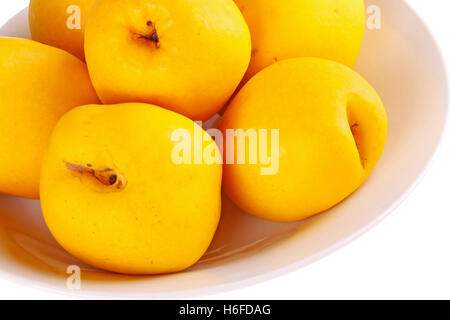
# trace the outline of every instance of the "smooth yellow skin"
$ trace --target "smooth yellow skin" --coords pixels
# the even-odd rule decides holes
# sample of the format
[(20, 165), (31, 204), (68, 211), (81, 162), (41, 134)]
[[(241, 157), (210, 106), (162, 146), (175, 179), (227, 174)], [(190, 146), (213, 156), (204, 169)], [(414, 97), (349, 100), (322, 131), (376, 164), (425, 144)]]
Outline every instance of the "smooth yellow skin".
[[(171, 154), (176, 143), (171, 138), (174, 130), (185, 129), (193, 135), (194, 122), (178, 114), (152, 105), (132, 103), (112, 106), (85, 106), (74, 109), (63, 117), (55, 129), (43, 164), (41, 186), (41, 196), (42, 208), (47, 225), (58, 242), (70, 253), (89, 264), (110, 271), (129, 274), (158, 274), (176, 272), (186, 269), (199, 260), (210, 244), (220, 219), (222, 164), (177, 165), (172, 161)], [(73, 171), (67, 167), (66, 162), (76, 165), (90, 165), (95, 169), (112, 168), (122, 176), (127, 183), (120, 189), (103, 185), (91, 176)], [(220, 152), (211, 137), (206, 135), (205, 148), (212, 143), (216, 151)]]
[(0, 144), (1, 148), (0, 157), (0, 193), (29, 198), (39, 198), (39, 180), (42, 157), (52, 130), (61, 116), (74, 107), (86, 104), (99, 102), (88, 75), (86, 65), (73, 56), (62, 50), (50, 47), (30, 40), (9, 38), (0, 38)]
[(88, 15), (91, 8), (96, 0), (30, 0), (29, 11), (29, 22), (32, 39), (42, 43), (50, 45), (64, 50), (76, 56), (84, 61), (84, 30)]
[(262, 69), (278, 61), (291, 58), (304, 57), (316, 57), (328, 59), (342, 63), (350, 67), (354, 67), (361, 46), (365, 25), (365, 9), (364, 0), (234, 0), (242, 12), (250, 28), (253, 46), (252, 59), (247, 73), (244, 79), (244, 83)]
[[(206, 120), (219, 111), (227, 102), (246, 72), (251, 57), (251, 44), (250, 33), (242, 15), (232, 0), (99, 0), (94, 6), (86, 27), (86, 41), (85, 46), (87, 63), (95, 87), (103, 103), (140, 102), (152, 103), (180, 113), (194, 120)], [(159, 42), (148, 40), (157, 31)]]
[(279, 62), (262, 71), (248, 82), (231, 103), (221, 124), (221, 130), (230, 129), (280, 129), (280, 161), (278, 175), (262, 176), (259, 169), (267, 167), (260, 164), (226, 165), (224, 169), (224, 188), (228, 196), (242, 209), (256, 216), (273, 221), (294, 221), (306, 218), (333, 207), (355, 191), (368, 177), (382, 155), (387, 135), (387, 116), (381, 100), (373, 88), (359, 75), (346, 66), (326, 60), (315, 58), (298, 58)]

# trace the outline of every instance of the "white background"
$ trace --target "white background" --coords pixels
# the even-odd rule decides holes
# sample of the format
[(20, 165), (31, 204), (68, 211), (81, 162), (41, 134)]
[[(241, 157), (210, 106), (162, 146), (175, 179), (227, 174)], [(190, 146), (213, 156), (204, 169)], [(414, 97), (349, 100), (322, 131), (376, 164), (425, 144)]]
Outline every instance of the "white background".
[[(390, 216), (371, 231), (341, 250), (322, 260), (288, 275), (256, 286), (216, 295), (204, 298), (212, 299), (378, 299), (450, 299), (450, 129), (437, 156), (423, 181), (407, 200)], [(450, 0), (408, 0), (429, 26), (440, 44), (448, 63), (450, 63)], [(54, 294), (22, 286), (5, 279), (0, 279), (0, 299), (71, 299), (68, 297)], [(2, 0), (0, 6), (0, 26), (28, 4), (28, 0)]]

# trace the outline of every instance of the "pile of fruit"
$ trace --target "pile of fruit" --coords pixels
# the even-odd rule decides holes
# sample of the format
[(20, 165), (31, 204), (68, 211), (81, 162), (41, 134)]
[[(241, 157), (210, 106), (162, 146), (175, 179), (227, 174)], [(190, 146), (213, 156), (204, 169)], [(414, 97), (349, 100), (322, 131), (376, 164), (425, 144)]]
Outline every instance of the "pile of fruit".
[(354, 192), (368, 177), (382, 155), (387, 133), (387, 117), (381, 100), (371, 85), (352, 69), (359, 52), (365, 27), (365, 8), (362, 0), (31, 0), (29, 15), (32, 40), (0, 37), (0, 192), (9, 195), (41, 200), (45, 221), (56, 240), (70, 253), (84, 262), (109, 271), (131, 274), (161, 274), (181, 271), (195, 264), (210, 246), (220, 220), (222, 191), (244, 211), (261, 218), (279, 222), (301, 220), (333, 207)]

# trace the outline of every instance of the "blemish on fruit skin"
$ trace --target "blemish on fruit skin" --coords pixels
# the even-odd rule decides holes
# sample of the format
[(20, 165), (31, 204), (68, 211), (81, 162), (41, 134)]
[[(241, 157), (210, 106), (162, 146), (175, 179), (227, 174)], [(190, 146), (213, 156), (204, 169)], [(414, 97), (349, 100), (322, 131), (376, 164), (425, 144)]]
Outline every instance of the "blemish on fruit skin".
[(104, 186), (109, 187), (113, 187), (118, 190), (123, 189), (126, 185), (126, 179), (122, 176), (115, 170), (111, 168), (99, 168), (95, 169), (91, 164), (83, 165), (79, 165), (64, 161), (65, 164), (68, 169), (81, 175), (87, 176), (93, 178)]

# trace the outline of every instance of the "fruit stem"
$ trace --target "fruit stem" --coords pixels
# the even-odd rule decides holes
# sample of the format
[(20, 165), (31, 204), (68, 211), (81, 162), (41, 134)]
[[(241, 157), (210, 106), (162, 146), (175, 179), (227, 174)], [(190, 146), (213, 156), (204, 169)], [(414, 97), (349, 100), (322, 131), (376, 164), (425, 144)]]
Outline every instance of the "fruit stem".
[(153, 30), (150, 36), (150, 41), (153, 41), (158, 49), (160, 47), (160, 43), (159, 36), (156, 30), (157, 29)]

